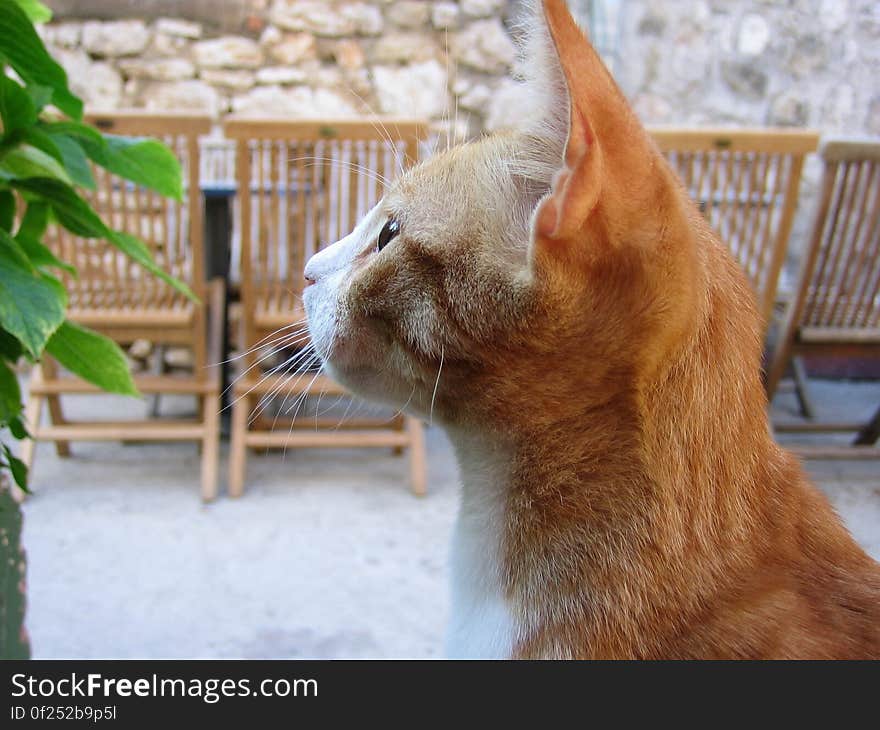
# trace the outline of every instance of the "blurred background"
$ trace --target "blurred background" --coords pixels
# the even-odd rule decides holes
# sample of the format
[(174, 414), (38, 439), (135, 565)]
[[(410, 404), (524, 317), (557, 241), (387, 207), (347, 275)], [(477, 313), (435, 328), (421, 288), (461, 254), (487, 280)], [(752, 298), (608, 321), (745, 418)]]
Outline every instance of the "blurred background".
[[(249, 461), (244, 497), (205, 505), (198, 500), (199, 455), (190, 444), (77, 443), (71, 459), (61, 459), (50, 445), (39, 446), (25, 513), (25, 543), (29, 557), (28, 625), (35, 657), (359, 657), (440, 655), (448, 600), (446, 550), (456, 506), (456, 470), (449, 445), (437, 428), (427, 428), (426, 497), (410, 494), (406, 462), (384, 449), (274, 449)], [(422, 119), (434, 140), (464, 140), (515, 122), (520, 104), (515, 52), (522, 3), (516, 0), (46, 0), (55, 18), (39, 32), (91, 112), (109, 115), (120, 110), (208, 116), (214, 128), (202, 141), (201, 182), (204, 189), (234, 191), (235, 144), (222, 131), (223, 120), (237, 116), (316, 120), (362, 119), (376, 115)], [(692, 129), (786, 127), (812, 129), (824, 138), (880, 136), (880, 4), (866, 0), (711, 0), (697, 2), (642, 0), (568, 0), (645, 123)], [(880, 558), (880, 462), (859, 458), (808, 461), (808, 468), (868, 551)], [(880, 404), (878, 359), (862, 356), (810, 361), (809, 408), (852, 421), (867, 422)], [(797, 290), (799, 266), (809, 242), (824, 168), (819, 155), (805, 154), (774, 310), (781, 317)], [(146, 415), (155, 404), (115, 398), (71, 398), (66, 416)], [(128, 348), (132, 367), (192, 368), (192, 360), (182, 348), (159, 349), (141, 340)], [(804, 391), (785, 388), (773, 400), (773, 418), (805, 420)], [(187, 413), (192, 405), (185, 397), (162, 397), (164, 414)], [(221, 447), (219, 473), (226, 474), (228, 446)], [(877, 257), (860, 259), (873, 277)], [(233, 260), (240, 242), (232, 231)], [(779, 334), (771, 327), (768, 351)]]
[[(56, 18), (42, 33), (72, 77), (72, 84), (91, 109), (135, 108), (206, 112), (218, 118), (232, 111), (307, 117), (357, 115), (372, 112), (432, 119), (440, 128), (456, 105), (463, 135), (499, 126), (516, 111), (503, 105), (515, 54), (516, 20), (523, 4), (516, 0), (463, 0), (459, 2), (416, 0), (331, 1), (327, 0), (49, 0)], [(869, 0), (704, 0), (696, 2), (641, 0), (571, 0), (568, 4), (592, 38), (646, 123), (814, 126), (833, 133), (880, 134), (880, 98), (876, 84), (880, 34), (880, 8)]]

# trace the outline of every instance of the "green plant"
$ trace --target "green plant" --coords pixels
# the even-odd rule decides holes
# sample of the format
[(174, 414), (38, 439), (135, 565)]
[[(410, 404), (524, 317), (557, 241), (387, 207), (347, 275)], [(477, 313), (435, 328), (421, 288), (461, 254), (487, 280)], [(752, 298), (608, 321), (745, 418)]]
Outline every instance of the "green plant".
[(0, 659), (28, 659), (30, 652), (29, 640), (24, 625), (26, 602), (25, 576), (26, 570), (25, 554), (21, 546), (22, 515), (8, 488), (8, 475), (0, 472)]
[[(75, 276), (75, 269), (55, 256), (41, 240), (48, 224), (55, 223), (82, 237), (104, 239), (119, 248), (146, 269), (191, 296), (185, 285), (165, 273), (154, 261), (147, 246), (135, 237), (107, 226), (76, 190), (95, 188), (90, 166), (96, 164), (123, 178), (180, 200), (183, 181), (178, 161), (169, 149), (156, 140), (105, 135), (82, 121), (83, 103), (69, 88), (65, 71), (51, 58), (33, 25), (49, 19), (51, 12), (37, 0), (0, 0), (0, 119), (3, 125), (0, 140), (0, 427), (15, 440), (27, 437), (27, 425), (22, 420), (22, 401), (14, 368), (20, 357), (35, 362), (45, 350), (66, 368), (109, 392), (137, 395), (123, 354), (113, 341), (66, 320), (67, 294), (57, 275), (61, 270)], [(26, 470), (4, 441), (0, 455), (0, 468), (7, 468), (18, 485), (27, 491)]]
[(59, 259), (42, 241), (48, 225), (57, 224), (82, 237), (107, 240), (144, 268), (192, 298), (189, 288), (163, 271), (154, 261), (148, 247), (135, 237), (106, 225), (77, 190), (95, 188), (91, 167), (96, 164), (123, 178), (179, 200), (182, 196), (182, 175), (178, 161), (170, 150), (155, 140), (104, 135), (83, 122), (83, 102), (70, 90), (64, 70), (50, 57), (33, 24), (50, 20), (51, 12), (37, 0), (0, 0), (0, 257), (0, 565), (0, 658), (22, 658), (30, 653), (23, 622), (25, 603), (25, 556), (20, 544), (21, 511), (9, 492), (9, 478), (27, 492), (27, 469), (11, 450), (9, 440), (29, 437), (15, 367), (22, 358), (35, 363), (45, 351), (74, 373), (110, 392), (137, 395), (124, 355), (115, 342), (66, 320), (67, 293), (58, 273), (77, 274), (73, 266)]

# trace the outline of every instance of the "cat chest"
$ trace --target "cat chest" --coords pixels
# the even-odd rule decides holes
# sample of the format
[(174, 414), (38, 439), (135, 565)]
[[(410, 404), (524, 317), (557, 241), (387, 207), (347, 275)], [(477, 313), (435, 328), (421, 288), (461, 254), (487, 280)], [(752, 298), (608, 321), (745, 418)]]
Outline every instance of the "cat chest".
[(502, 543), (504, 518), (499, 500), (488, 498), (484, 494), (482, 499), (463, 499), (458, 519), (453, 534), (450, 556), (451, 574), (451, 614), (447, 637), (447, 655), (456, 658), (506, 658), (511, 657), (518, 633), (512, 609), (503, 589), (502, 578)]

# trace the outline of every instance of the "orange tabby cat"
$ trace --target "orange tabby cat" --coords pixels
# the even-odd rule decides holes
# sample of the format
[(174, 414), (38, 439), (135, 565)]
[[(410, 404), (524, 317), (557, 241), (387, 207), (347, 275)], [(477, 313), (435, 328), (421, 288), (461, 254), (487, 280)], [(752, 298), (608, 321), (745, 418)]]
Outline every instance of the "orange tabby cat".
[(596, 658), (663, 658), (880, 657), (880, 568), (854, 542), (822, 495), (807, 482), (798, 463), (770, 437), (760, 373), (761, 325), (746, 279), (690, 200), (561, 0), (545, 0), (535, 14), (527, 55), (533, 116), (513, 132), (489, 136), (432, 158), (404, 175), (349, 236), (311, 258), (305, 300), (312, 339), (332, 375), (359, 393), (442, 422), (456, 448), (463, 479), (462, 505), (453, 542), (453, 602), (448, 651), (457, 656)]

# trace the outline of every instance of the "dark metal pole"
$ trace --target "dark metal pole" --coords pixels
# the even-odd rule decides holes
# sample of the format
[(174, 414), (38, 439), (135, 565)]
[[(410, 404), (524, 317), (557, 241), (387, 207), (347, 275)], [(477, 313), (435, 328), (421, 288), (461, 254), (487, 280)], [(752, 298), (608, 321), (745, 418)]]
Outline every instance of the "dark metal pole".
[(223, 331), (221, 377), (222, 397), (222, 420), (224, 433), (228, 433), (228, 428), (230, 415), (229, 406), (230, 395), (227, 389), (229, 383), (230, 367), (227, 361), (230, 348), (228, 313), (228, 304), (230, 293), (231, 243), (232, 229), (231, 203), (235, 192), (234, 188), (215, 186), (203, 186), (205, 225), (205, 268), (207, 280), (221, 276), (226, 284), (227, 305), (223, 309)]

